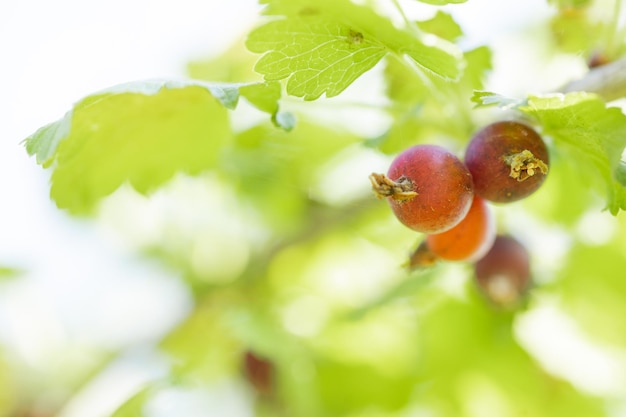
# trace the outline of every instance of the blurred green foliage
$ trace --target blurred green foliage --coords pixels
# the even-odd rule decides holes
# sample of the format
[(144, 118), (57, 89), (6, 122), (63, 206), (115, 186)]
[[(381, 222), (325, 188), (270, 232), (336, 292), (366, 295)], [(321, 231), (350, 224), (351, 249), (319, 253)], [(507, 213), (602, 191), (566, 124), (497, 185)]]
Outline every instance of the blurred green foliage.
[[(169, 375), (150, 383), (118, 408), (115, 417), (144, 415), (146, 405), (162, 390), (172, 387), (212, 386), (216, 381), (237, 380), (259, 415), (292, 416), (568, 417), (606, 415), (607, 398), (594, 396), (549, 371), (522, 344), (514, 326), (518, 318), (550, 295), (594, 338), (620, 349), (626, 348), (625, 310), (626, 223), (605, 213), (615, 231), (602, 243), (587, 242), (577, 231), (590, 210), (597, 211), (608, 184), (609, 208), (613, 215), (626, 208), (624, 186), (613, 176), (626, 142), (626, 117), (599, 97), (583, 93), (513, 99), (482, 91), (492, 68), (492, 50), (482, 45), (463, 52), (454, 43), (464, 39), (460, 26), (442, 10), (412, 28), (397, 29), (386, 16), (353, 2), (266, 0), (266, 14), (276, 17), (253, 30), (246, 44), (261, 55), (256, 66), (268, 82), (260, 82), (250, 69), (255, 60), (238, 44), (217, 57), (189, 64), (190, 75), (212, 83), (127, 85), (91, 96), (78, 103), (60, 122), (46, 126), (26, 140), (27, 151), (52, 170), (51, 198), (72, 214), (98, 214), (102, 202), (125, 193), (141, 193), (148, 202), (158, 190), (175, 199), (172, 188), (192, 183), (192, 191), (223, 209), (203, 214), (214, 222), (185, 230), (171, 217), (161, 225), (171, 238), (152, 242), (139, 250), (182, 272), (194, 296), (194, 310), (154, 348), (168, 358)], [(545, 187), (510, 210), (524, 216), (499, 222), (500, 232), (521, 232), (530, 245), (551, 234), (544, 224), (569, 231), (564, 262), (552, 276), (541, 269), (550, 253), (539, 253), (531, 246), (538, 283), (524, 304), (514, 311), (492, 306), (473, 283), (471, 264), (441, 264), (428, 271), (408, 271), (405, 263), (421, 237), (398, 224), (385, 202), (376, 200), (368, 188), (367, 175), (402, 149), (421, 142), (438, 142), (459, 151), (484, 119), (513, 118), (529, 119), (547, 136), (553, 161)], [(316, 114), (290, 95), (310, 100), (337, 95), (374, 66), (386, 85), (377, 111), (388, 119), (381, 135), (364, 135)], [(249, 350), (269, 359), (277, 371), (273, 398), (258, 397), (245, 381), (242, 357)], [(570, 19), (545, 22), (565, 53), (592, 48), (585, 33), (588, 23)], [(362, 119), (357, 106), (351, 112), (357, 122)], [(526, 219), (533, 219), (534, 230), (526, 230)], [(0, 408), (11, 398), (0, 394)], [(238, 106), (240, 95), (250, 106)], [(482, 108), (499, 103), (504, 109)], [(330, 100), (307, 104), (323, 106)]]

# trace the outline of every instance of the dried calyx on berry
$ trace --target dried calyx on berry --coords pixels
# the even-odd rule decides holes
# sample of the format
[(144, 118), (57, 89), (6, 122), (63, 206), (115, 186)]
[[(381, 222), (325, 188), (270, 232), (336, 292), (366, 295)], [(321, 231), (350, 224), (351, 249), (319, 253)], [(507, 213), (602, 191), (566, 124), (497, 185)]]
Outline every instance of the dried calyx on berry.
[(387, 198), (394, 213), (403, 224), (416, 231), (424, 233), (441, 233), (457, 225), (465, 216), (469, 210), (474, 195), (472, 177), (466, 166), (453, 154), (440, 146), (432, 145), (418, 145), (407, 149), (398, 155), (391, 164), (387, 174), (371, 174), (369, 178), (374, 192), (379, 198)]
[(472, 175), (476, 194), (492, 202), (503, 203), (516, 201), (526, 197), (538, 190), (545, 180), (549, 170), (549, 157), (547, 148), (544, 142), (537, 132), (529, 126), (515, 121), (504, 121), (491, 124), (478, 131), (471, 139), (466, 150), (465, 163)]

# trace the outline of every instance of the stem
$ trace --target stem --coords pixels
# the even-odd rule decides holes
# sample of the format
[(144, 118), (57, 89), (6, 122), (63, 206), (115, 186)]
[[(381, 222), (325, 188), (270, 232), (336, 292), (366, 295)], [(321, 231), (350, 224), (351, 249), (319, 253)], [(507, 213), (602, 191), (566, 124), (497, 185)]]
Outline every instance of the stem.
[(562, 87), (559, 91), (565, 93), (579, 91), (584, 91), (597, 94), (607, 101), (612, 101), (621, 98), (626, 97), (626, 57), (613, 62), (591, 69), (583, 78), (571, 82)]
[(415, 30), (417, 30), (417, 26), (410, 21), (406, 15), (400, 4), (398, 0), (391, 0), (392, 3), (399, 13), (400, 14), (408, 29)]
[(438, 261), (438, 257), (431, 251), (424, 239), (419, 245), (415, 251), (410, 255), (407, 265), (410, 270), (418, 270), (431, 267), (435, 265)]

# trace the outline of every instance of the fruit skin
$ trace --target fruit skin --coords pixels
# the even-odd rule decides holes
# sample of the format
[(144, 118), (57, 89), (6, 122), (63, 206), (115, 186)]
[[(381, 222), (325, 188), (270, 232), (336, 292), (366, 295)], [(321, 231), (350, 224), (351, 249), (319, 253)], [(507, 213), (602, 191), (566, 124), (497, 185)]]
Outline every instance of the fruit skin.
[(474, 269), (476, 282), (484, 294), (494, 303), (501, 306), (511, 306), (518, 302), (524, 294), (531, 282), (530, 261), (528, 252), (522, 244), (511, 236), (498, 235), (492, 247), (487, 254), (475, 263)]
[[(547, 147), (537, 132), (527, 125), (513, 121), (504, 121), (491, 124), (478, 131), (472, 138), (467, 147), (465, 157), (465, 163), (472, 175), (476, 194), (492, 202), (505, 203), (516, 201), (528, 196), (537, 190), (544, 181), (547, 175), (549, 160)], [(533, 168), (517, 173), (517, 178), (512, 177), (511, 160), (516, 155), (520, 155), (523, 151), (530, 152), (535, 159)]]
[(481, 258), (491, 249), (496, 237), (496, 229), (494, 216), (485, 200), (475, 195), (473, 201), (467, 214), (460, 223), (451, 229), (445, 232), (437, 234), (431, 234), (426, 237), (426, 242), (431, 252), (439, 258), (451, 261), (475, 261)]
[(416, 145), (400, 153), (391, 164), (387, 176), (391, 181), (410, 182), (416, 195), (396, 199), (393, 195), (388, 200), (393, 212), (402, 223), (413, 230), (424, 233), (440, 233), (450, 229), (455, 226), (465, 217), (471, 205), (474, 193), (474, 189), (471, 174), (465, 165), (454, 155), (442, 147), (435, 145)]

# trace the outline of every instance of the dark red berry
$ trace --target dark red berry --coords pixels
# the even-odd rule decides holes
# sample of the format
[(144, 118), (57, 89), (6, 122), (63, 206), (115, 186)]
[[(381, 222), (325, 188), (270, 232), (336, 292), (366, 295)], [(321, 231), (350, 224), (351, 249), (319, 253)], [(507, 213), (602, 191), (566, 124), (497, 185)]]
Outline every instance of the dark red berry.
[(524, 246), (515, 239), (509, 236), (497, 236), (492, 248), (484, 257), (475, 263), (475, 278), (480, 289), (487, 297), (497, 305), (508, 306), (515, 304), (524, 294), (531, 280), (529, 254)]
[(270, 395), (274, 389), (274, 367), (271, 361), (256, 354), (250, 351), (247, 351), (244, 356), (244, 373), (246, 378), (259, 394), (264, 395)]
[(599, 67), (607, 64), (611, 62), (611, 61), (606, 55), (601, 52), (597, 50), (592, 53), (588, 59), (587, 64), (590, 69)]
[(434, 145), (418, 145), (407, 149), (398, 155), (391, 165), (386, 176), (382, 174), (372, 174), (370, 178), (375, 193), (380, 197), (387, 197), (393, 211), (399, 220), (408, 227), (419, 232), (428, 233), (441, 233), (457, 225), (466, 215), (471, 205), (474, 193), (471, 175), (466, 166), (455, 156), (444, 148)]
[(476, 133), (468, 145), (465, 156), (465, 163), (472, 175), (476, 194), (492, 202), (504, 203), (511, 202), (527, 197), (538, 189), (544, 181), (548, 172), (549, 160), (547, 148), (544, 142), (535, 130), (524, 124), (512, 121), (492, 123)]

